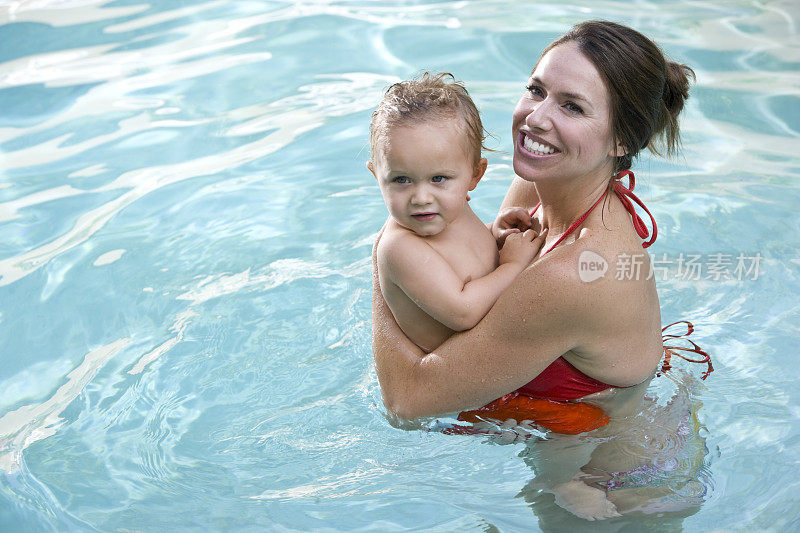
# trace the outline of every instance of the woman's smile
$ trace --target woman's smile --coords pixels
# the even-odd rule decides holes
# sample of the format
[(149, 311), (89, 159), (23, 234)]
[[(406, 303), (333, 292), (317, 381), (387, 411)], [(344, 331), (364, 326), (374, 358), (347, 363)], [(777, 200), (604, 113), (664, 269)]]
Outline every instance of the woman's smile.
[(537, 136), (521, 131), (518, 139), (521, 150), (528, 152), (530, 157), (545, 157), (557, 155), (560, 151), (556, 147)]

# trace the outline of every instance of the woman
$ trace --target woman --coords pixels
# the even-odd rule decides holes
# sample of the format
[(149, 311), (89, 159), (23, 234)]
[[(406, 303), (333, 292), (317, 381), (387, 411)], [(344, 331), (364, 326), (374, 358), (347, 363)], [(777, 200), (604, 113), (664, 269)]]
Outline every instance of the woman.
[[(375, 363), (386, 407), (403, 419), (476, 408), (525, 385), (561, 357), (584, 375), (613, 387), (630, 387), (649, 379), (662, 356), (661, 321), (658, 299), (648, 257), (623, 203), (624, 191), (616, 177), (630, 168), (633, 159), (642, 148), (671, 153), (679, 140), (677, 118), (688, 95), (689, 67), (666, 61), (657, 46), (638, 32), (615, 23), (594, 21), (581, 23), (544, 50), (513, 113), (514, 178), (500, 212), (516, 206), (531, 210), (541, 201), (531, 220), (535, 231), (549, 230), (537, 259), (522, 273), (475, 329), (454, 335), (430, 354), (425, 354), (405, 338), (393, 320), (378, 289), (374, 290), (373, 325)], [(605, 275), (591, 282), (582, 281), (579, 268), (580, 255), (597, 254), (609, 265)], [(641, 262), (639, 275), (615, 275), (634, 258)], [(495, 223), (493, 230), (500, 238), (511, 231)], [(598, 209), (589, 209), (602, 199)]]
[[(598, 406), (613, 419), (639, 410), (643, 393), (663, 355), (659, 301), (647, 254), (641, 250), (655, 239), (642, 243), (649, 233), (629, 203), (632, 195), (620, 182), (630, 169), (634, 157), (644, 148), (672, 153), (680, 139), (677, 118), (688, 95), (690, 68), (666, 60), (657, 46), (637, 31), (611, 22), (591, 21), (576, 26), (544, 50), (513, 113), (514, 169), (516, 174), (492, 229), (498, 239), (529, 227), (547, 233), (538, 255), (475, 328), (454, 335), (427, 355), (405, 337), (385, 304), (375, 275), (373, 291), (373, 347), (376, 367), (385, 406), (403, 420), (477, 408), (513, 392), (548, 400), (581, 400)], [(579, 268), (588, 257), (594, 265), (608, 264), (604, 275), (587, 277)], [(613, 507), (585, 512), (586, 517), (615, 516)], [(509, 228), (507, 221), (517, 216), (518, 228)], [(570, 490), (564, 490), (561, 499), (569, 499)], [(583, 488), (575, 498), (584, 499)]]

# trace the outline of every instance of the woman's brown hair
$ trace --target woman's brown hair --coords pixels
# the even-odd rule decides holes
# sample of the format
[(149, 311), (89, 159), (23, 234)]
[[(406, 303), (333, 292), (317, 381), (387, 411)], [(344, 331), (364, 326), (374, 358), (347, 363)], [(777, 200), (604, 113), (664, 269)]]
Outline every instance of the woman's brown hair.
[(615, 173), (631, 168), (632, 160), (644, 147), (659, 155), (674, 153), (680, 143), (678, 117), (689, 94), (689, 79), (695, 80), (694, 72), (690, 67), (667, 60), (658, 46), (647, 37), (628, 27), (613, 22), (596, 20), (580, 23), (548, 46), (542, 53), (539, 60), (552, 48), (568, 42), (576, 42), (584, 55), (593, 63), (600, 73), (609, 92), (610, 100), (611, 125), (615, 141), (623, 145), (628, 153), (615, 160)]

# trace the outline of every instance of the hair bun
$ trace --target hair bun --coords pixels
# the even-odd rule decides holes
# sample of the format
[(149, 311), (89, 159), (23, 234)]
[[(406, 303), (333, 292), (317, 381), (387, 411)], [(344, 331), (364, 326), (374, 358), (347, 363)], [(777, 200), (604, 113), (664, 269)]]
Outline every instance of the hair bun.
[(666, 61), (665, 83), (663, 93), (663, 100), (666, 108), (670, 115), (675, 116), (683, 109), (684, 103), (689, 96), (690, 79), (695, 81), (695, 74), (693, 70), (686, 65), (677, 63), (672, 61)]

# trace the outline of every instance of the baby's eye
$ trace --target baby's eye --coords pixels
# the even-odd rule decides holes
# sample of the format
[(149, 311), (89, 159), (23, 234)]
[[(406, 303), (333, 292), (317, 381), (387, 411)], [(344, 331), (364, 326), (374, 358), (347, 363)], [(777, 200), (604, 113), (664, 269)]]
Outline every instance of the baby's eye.
[(410, 182), (409, 178), (405, 176), (396, 176), (392, 181), (399, 184), (405, 184)]
[(568, 102), (564, 104), (564, 107), (569, 111), (576, 114), (583, 114), (583, 109), (578, 105), (572, 102)]
[(439, 175), (432, 177), (432, 181), (435, 183), (441, 183), (447, 180), (448, 178), (445, 176)]

